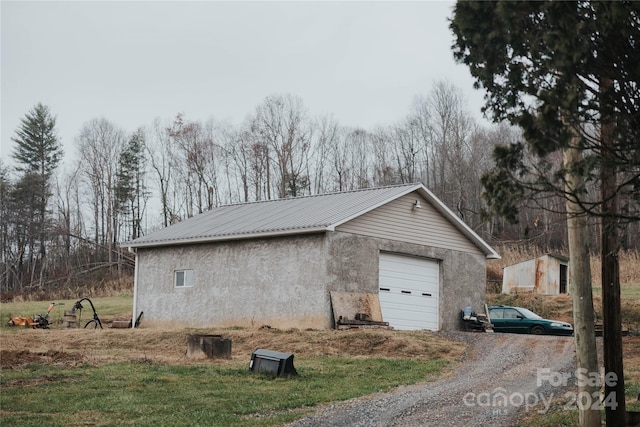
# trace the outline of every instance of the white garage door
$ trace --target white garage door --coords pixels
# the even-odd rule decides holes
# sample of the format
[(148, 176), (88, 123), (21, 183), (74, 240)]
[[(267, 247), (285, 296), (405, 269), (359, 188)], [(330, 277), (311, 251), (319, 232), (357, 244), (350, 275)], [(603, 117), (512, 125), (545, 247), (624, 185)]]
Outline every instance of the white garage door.
[(421, 329), (438, 330), (439, 296), (439, 266), (437, 262), (420, 258), (381, 253), (379, 263), (379, 297), (383, 320), (396, 329), (403, 330), (410, 330)]

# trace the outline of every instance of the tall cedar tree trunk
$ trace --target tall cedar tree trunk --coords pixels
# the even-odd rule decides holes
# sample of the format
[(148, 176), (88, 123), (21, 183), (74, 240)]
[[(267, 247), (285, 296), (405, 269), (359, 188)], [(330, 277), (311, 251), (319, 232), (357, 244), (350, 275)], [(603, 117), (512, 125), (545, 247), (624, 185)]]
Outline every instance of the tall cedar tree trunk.
[[(603, 110), (601, 124), (601, 139), (603, 162), (601, 173), (601, 199), (603, 203), (602, 207), (601, 234), (602, 289), (604, 360), (605, 378), (615, 373), (615, 381), (605, 381), (605, 402), (606, 426), (611, 427), (625, 426), (626, 412), (623, 363), (622, 350), (620, 282), (618, 253), (620, 240), (615, 217), (618, 209), (618, 196), (616, 190), (617, 183), (615, 162), (613, 150), (615, 146), (614, 135), (615, 125), (612, 115)], [(608, 91), (613, 90), (613, 81), (606, 77), (601, 79), (600, 86), (601, 93), (605, 96)]]
[[(566, 200), (568, 238), (570, 262), (570, 286), (573, 303), (574, 326), (576, 346), (577, 368), (590, 373), (599, 373), (598, 367), (594, 325), (594, 312), (592, 290), (587, 222), (587, 215), (574, 198), (570, 197)], [(575, 136), (571, 146), (564, 150), (564, 163), (566, 171), (566, 190), (569, 195), (583, 186), (583, 180), (580, 175), (572, 172), (573, 166), (581, 161), (581, 152), (575, 145)], [(586, 405), (579, 411), (579, 423), (581, 427), (597, 427), (601, 425), (599, 409), (591, 409), (592, 405)], [(579, 385), (579, 395), (593, 396), (598, 394), (599, 387), (587, 384)]]

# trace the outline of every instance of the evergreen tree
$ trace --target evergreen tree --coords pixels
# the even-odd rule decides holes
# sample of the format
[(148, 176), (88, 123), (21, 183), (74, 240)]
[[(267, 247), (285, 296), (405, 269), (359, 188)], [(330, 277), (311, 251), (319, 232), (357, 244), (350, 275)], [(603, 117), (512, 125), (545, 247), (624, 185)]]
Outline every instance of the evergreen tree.
[(144, 134), (142, 130), (137, 130), (130, 139), (120, 154), (116, 179), (115, 200), (116, 198), (116, 212), (129, 217), (128, 221), (131, 227), (128, 234), (127, 239), (134, 239), (142, 235), (142, 213), (146, 196), (144, 181), (145, 170), (144, 153)]
[[(634, 184), (640, 183), (640, 85), (640, 3), (634, 2), (458, 2), (451, 27), (457, 39), (453, 47), (455, 59), (469, 66), (477, 86), (486, 89), (484, 110), (497, 122), (507, 120), (523, 129), (526, 142), (499, 146), (495, 152), (496, 168), (484, 176), (483, 180), (490, 203), (497, 212), (515, 220), (519, 203), (528, 201), (534, 203), (551, 193), (576, 198), (586, 212), (594, 216), (602, 214), (603, 198), (591, 198), (587, 188), (600, 185), (600, 171), (605, 164), (611, 165), (623, 178), (615, 185), (614, 192), (631, 196), (624, 199), (616, 217), (621, 220), (636, 221), (640, 219), (640, 207), (637, 196), (633, 197)], [(574, 133), (579, 135), (579, 149), (584, 153), (583, 160), (575, 168), (585, 179), (585, 185), (569, 196), (564, 186), (564, 172), (551, 154), (568, 147)], [(611, 136), (615, 144), (603, 144), (601, 129), (605, 123), (614, 123)], [(603, 80), (612, 81), (611, 88), (604, 90)]]
[(23, 182), (29, 182), (30, 186), (24, 186), (22, 190), (32, 193), (22, 198), (24, 200), (30, 200), (32, 204), (31, 208), (33, 215), (30, 219), (32, 231), (39, 241), (40, 245), (40, 259), (46, 256), (47, 206), (50, 195), (50, 180), (53, 173), (62, 158), (63, 152), (57, 136), (55, 127), (56, 123), (55, 117), (51, 115), (49, 108), (39, 103), (21, 119), (21, 123), (12, 139), (16, 144), (12, 157), (17, 161), (16, 169), (23, 174), (20, 179)]
[[(494, 153), (496, 167), (482, 177), (488, 201), (496, 212), (514, 219), (521, 201), (536, 201), (552, 193), (566, 198), (584, 214), (601, 216), (601, 245), (605, 350), (604, 358), (605, 370), (617, 375), (616, 385), (605, 384), (605, 396), (614, 396), (616, 405), (605, 405), (607, 425), (623, 425), (625, 416), (624, 383), (620, 329), (620, 288), (617, 259), (619, 247), (618, 230), (621, 221), (640, 221), (640, 200), (633, 193), (640, 178), (640, 39), (640, 3), (627, 1), (611, 2), (499, 2), (458, 2), (450, 25), (457, 39), (453, 47), (455, 59), (469, 66), (477, 87), (486, 88), (485, 109), (496, 121), (507, 120), (523, 129), (525, 141), (498, 147)], [(559, 150), (580, 150), (579, 154), (563, 166), (554, 162), (552, 155)], [(566, 185), (577, 181), (567, 178), (573, 176), (584, 178), (578, 186)], [(590, 191), (592, 187), (600, 188), (600, 194)]]
[(16, 131), (16, 136), (12, 138), (16, 145), (13, 156), (18, 163), (16, 170), (27, 173), (36, 173), (45, 178), (49, 178), (61, 160), (63, 153), (55, 130), (56, 120), (51, 114), (49, 108), (39, 103), (22, 119), (19, 127)]

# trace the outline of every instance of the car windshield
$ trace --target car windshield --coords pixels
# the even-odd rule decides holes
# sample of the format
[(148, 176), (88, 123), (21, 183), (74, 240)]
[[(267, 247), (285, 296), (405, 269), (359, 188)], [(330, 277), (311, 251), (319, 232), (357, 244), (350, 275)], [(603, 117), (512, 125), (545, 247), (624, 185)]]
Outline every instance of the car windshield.
[(526, 318), (533, 319), (542, 319), (542, 317), (531, 311), (525, 308), (518, 308), (518, 309)]

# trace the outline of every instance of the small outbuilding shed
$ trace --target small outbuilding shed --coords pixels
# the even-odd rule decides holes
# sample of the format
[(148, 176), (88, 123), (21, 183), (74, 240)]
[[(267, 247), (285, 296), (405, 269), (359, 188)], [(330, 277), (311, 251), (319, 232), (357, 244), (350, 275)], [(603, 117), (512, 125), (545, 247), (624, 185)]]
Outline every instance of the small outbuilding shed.
[(555, 254), (545, 254), (545, 255), (508, 266), (503, 269), (503, 280), (502, 293), (532, 293), (546, 295), (555, 295), (568, 293), (568, 266), (569, 258)]
[(196, 326), (269, 326), (283, 328), (332, 328), (341, 319), (361, 318), (386, 322), (397, 329), (456, 329), (459, 324), (459, 313), (464, 306), (481, 307), (485, 303), (486, 258), (500, 258), (497, 253), (422, 184), (411, 184), (303, 197), (221, 206), (130, 242), (130, 250), (136, 254), (133, 313), (144, 312), (146, 322), (175, 322)]

